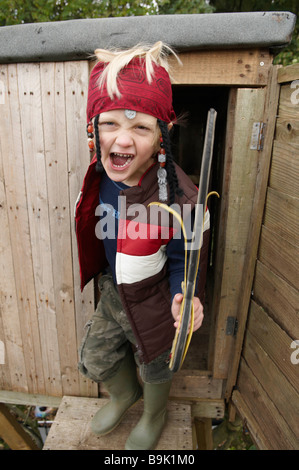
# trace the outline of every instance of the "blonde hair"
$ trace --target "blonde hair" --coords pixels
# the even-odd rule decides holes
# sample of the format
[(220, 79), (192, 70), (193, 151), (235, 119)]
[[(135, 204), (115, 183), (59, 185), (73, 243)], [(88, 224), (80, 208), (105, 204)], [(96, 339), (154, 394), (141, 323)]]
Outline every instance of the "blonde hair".
[(114, 99), (114, 96), (120, 98), (121, 94), (118, 88), (117, 79), (119, 72), (125, 67), (135, 58), (145, 58), (146, 74), (148, 82), (151, 83), (153, 78), (154, 70), (153, 64), (160, 65), (170, 74), (170, 67), (168, 61), (168, 55), (173, 54), (180, 64), (181, 62), (175, 52), (168, 46), (160, 41), (151, 46), (142, 44), (141, 44), (126, 50), (111, 50), (99, 49), (95, 50), (95, 55), (98, 60), (105, 63), (108, 63), (100, 77), (99, 83), (99, 87), (102, 87), (105, 82), (110, 99)]

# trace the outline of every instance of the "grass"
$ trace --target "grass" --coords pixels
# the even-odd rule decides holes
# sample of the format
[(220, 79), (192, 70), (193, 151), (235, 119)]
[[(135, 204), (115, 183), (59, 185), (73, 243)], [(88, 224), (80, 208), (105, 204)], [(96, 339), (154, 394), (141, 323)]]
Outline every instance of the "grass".
[(235, 423), (230, 423), (226, 416), (225, 419), (217, 426), (213, 430), (213, 434), (214, 450), (257, 450), (252, 440), (248, 431), (238, 416), (234, 422)]

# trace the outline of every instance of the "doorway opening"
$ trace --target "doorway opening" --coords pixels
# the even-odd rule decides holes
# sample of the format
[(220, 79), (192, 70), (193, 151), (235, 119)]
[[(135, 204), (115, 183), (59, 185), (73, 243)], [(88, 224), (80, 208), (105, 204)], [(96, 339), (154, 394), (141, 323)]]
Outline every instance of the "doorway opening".
[[(210, 178), (209, 190), (218, 192), (221, 199), (221, 192), (223, 177), (223, 169), (229, 88), (225, 87), (210, 87), (173, 85), (173, 96), (174, 108), (178, 118), (178, 125), (174, 126), (172, 138), (174, 159), (197, 186), (198, 185), (200, 172), (206, 125), (208, 110), (213, 107), (217, 112), (213, 157)], [(182, 369), (210, 370), (212, 343), (214, 336), (212, 329), (215, 322), (211, 319), (211, 310), (214, 286), (216, 252), (220, 209), (220, 200), (213, 196), (209, 200), (208, 205), (210, 213), (210, 235), (204, 309), (204, 321), (202, 327), (193, 334), (188, 353), (183, 364)]]

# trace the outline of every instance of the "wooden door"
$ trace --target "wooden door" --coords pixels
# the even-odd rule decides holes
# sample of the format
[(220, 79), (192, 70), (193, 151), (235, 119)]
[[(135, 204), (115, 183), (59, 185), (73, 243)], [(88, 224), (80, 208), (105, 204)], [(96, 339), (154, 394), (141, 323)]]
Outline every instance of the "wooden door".
[[(299, 318), (298, 314), (299, 296), (299, 278), (298, 274), (299, 256), (299, 195), (299, 65), (278, 70), (278, 81), (281, 85), (272, 157), (263, 216), (257, 259), (247, 322), (236, 386), (232, 394), (232, 402), (245, 420), (253, 438), (260, 449), (272, 449), (276, 450), (299, 449)], [(228, 380), (232, 386), (233, 377)], [(235, 354), (235, 362), (239, 358)]]

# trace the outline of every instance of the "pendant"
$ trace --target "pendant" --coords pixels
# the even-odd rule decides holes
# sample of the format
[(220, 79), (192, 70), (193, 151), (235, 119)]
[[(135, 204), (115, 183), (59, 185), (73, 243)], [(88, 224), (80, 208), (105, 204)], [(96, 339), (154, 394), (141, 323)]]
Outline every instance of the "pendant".
[(131, 120), (132, 118), (133, 120), (136, 116), (136, 111), (132, 110), (130, 110), (126, 109), (124, 112), (126, 117)]
[(167, 172), (164, 167), (160, 167), (157, 172), (158, 181), (159, 191), (159, 199), (162, 203), (163, 202), (167, 201), (168, 196), (167, 191)]

